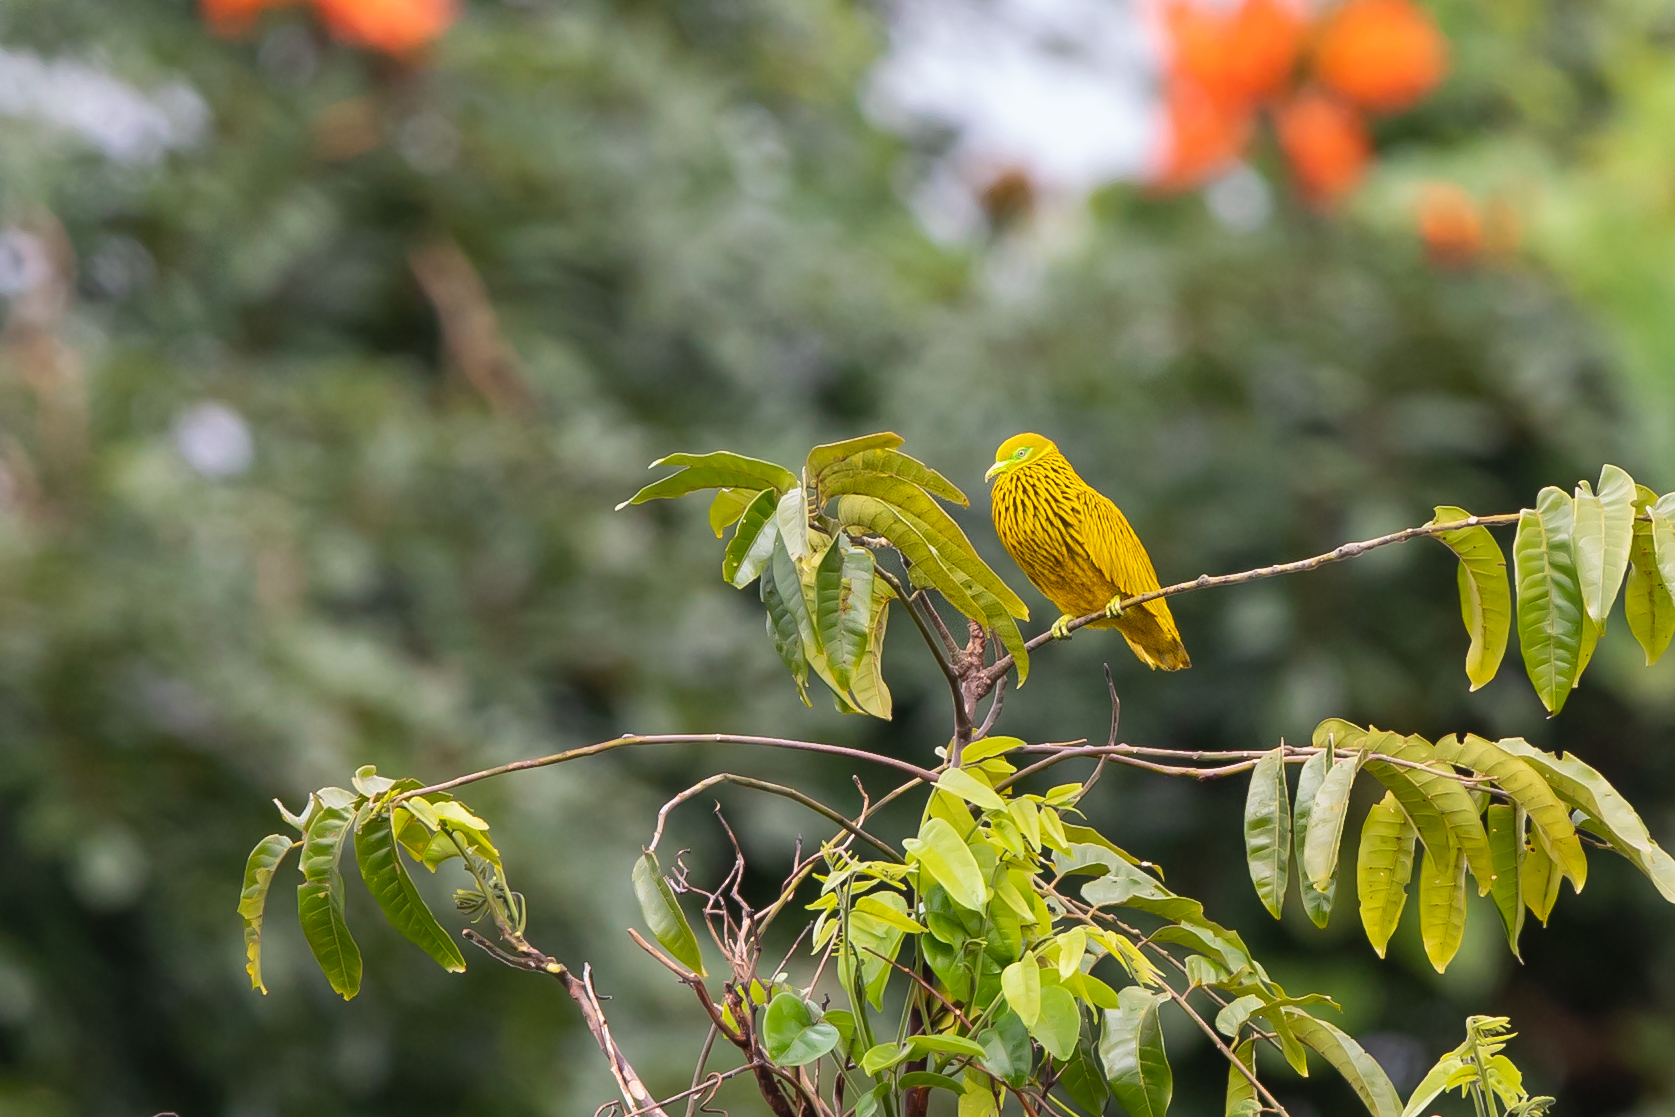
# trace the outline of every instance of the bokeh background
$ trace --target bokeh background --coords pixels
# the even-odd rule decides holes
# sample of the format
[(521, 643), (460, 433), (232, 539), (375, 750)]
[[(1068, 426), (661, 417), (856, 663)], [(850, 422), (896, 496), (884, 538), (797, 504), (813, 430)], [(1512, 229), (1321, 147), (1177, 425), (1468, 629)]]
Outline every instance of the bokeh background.
[[(331, 0), (306, 8), (220, 0), (8, 0), (0, 14), (0, 1109), (21, 1116), (589, 1115), (612, 1094), (597, 1053), (559, 989), (483, 961), (447, 976), (381, 924), (352, 882), (351, 916), (369, 960), (364, 994), (345, 1006), (312, 967), (283, 881), (270, 903), (266, 998), (248, 990), (235, 907), (243, 856), (287, 804), (365, 764), (429, 779), (632, 731), (776, 731), (926, 759), (948, 734), (940, 683), (901, 625), (885, 662), (897, 713), (889, 725), (802, 707), (773, 655), (754, 596), (724, 587), (701, 500), (612, 512), (663, 452), (724, 447), (795, 464), (811, 443), (887, 428), (974, 496), (966, 528), (1045, 620), (1052, 615), (995, 546), (980, 479), (998, 441), (1022, 428), (1047, 432), (1135, 521), (1166, 581), (1297, 557), (1428, 518), (1436, 502), (1501, 513), (1615, 462), (1660, 491), (1675, 488), (1675, 19), (1668, 6), (1619, 0), (1429, 4), (1447, 63), (1394, 109), (1287, 132), (1283, 105), (1255, 101), (1191, 134), (1179, 27), (1128, 0), (473, 0), (468, 5)], [(1429, 735), (1467, 728), (1577, 751), (1628, 793), (1664, 842), (1675, 841), (1675, 656), (1648, 670), (1620, 619), (1561, 717), (1547, 721), (1511, 657), (1498, 682), (1468, 695), (1451, 556), (1420, 541), (1313, 575), (1178, 600), (1194, 670), (1153, 676), (1099, 635), (1044, 650), (1006, 711), (1009, 730), (1034, 740), (1103, 735), (1110, 660), (1130, 742), (1265, 748), (1331, 714)], [(1347, 886), (1327, 931), (1260, 911), (1241, 860), (1241, 786), (1194, 786), (1112, 771), (1089, 806), (1095, 821), (1244, 933), (1291, 990), (1326, 990), (1405, 1090), (1477, 1012), (1509, 1012), (1522, 1034), (1512, 1051), (1567, 1116), (1675, 1114), (1675, 914), (1627, 864), (1608, 857), (1512, 960), (1485, 903), (1446, 979), (1431, 972), (1408, 926), (1382, 963), (1365, 946)], [(631, 947), (629, 869), (660, 802), (688, 781), (743, 764), (853, 807), (848, 770), (804, 759), (688, 749), (626, 753), (477, 788), (543, 947), (595, 970), (618, 1033), (657, 1087), (684, 1089), (702, 1029), (691, 999)], [(719, 795), (766, 890), (819, 820), (723, 790)], [(1172, 1031), (1180, 1112), (1218, 1112), (1222, 1072), (1200, 1040)], [(1353, 1111), (1340, 1085), (1274, 1074), (1298, 1117)], [(698, 803), (677, 824), (699, 872), (724, 864), (716, 824)]]

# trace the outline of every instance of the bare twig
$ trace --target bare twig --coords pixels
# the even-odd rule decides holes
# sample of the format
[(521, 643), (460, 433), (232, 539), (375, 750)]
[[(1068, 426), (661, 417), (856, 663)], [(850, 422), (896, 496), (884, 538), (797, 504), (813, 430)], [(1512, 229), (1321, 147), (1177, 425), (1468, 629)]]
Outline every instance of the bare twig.
[(1002, 675), (997, 681), (994, 687), (990, 706), (982, 723), (973, 733), (973, 741), (985, 738), (989, 733), (997, 721), (1002, 711), (1007, 684), (1008, 676)]
[(943, 641), (941, 646), (916, 601), (922, 596), (921, 591), (907, 592), (900, 581), (880, 566), (875, 572), (888, 582), (903, 602), (949, 686), (955, 709), (956, 739), (969, 739), (971, 731), (970, 712), (965, 699), (963, 681), (950, 662), (959, 652), (935, 608), (926, 600), (923, 610), (931, 615)]
[(436, 312), (440, 325), (449, 367), (476, 389), (496, 411), (505, 414), (529, 411), (533, 401), (515, 353), (504, 338), (486, 288), (474, 265), (456, 242), (443, 236), (411, 250), (408, 261), (415, 277)]
[(770, 737), (729, 734), (692, 734), (626, 735), (620, 737), (546, 756), (499, 765), (403, 793), (391, 799), (390, 806), (396, 806), (406, 799), (445, 791), (502, 775), (556, 765), (605, 753), (619, 748), (684, 744), (730, 744), (753, 745), (842, 756), (894, 768), (927, 783), (935, 783), (935, 773), (903, 760), (862, 750), (820, 743)]
[(658, 822), (648, 849), (654, 851), (660, 841), (668, 814), (675, 808), (711, 787), (726, 783), (758, 790), (790, 799), (822, 815), (846, 831), (867, 842), (897, 862), (904, 861), (901, 855), (886, 843), (863, 830), (840, 813), (797, 790), (782, 785), (730, 773), (722, 773), (707, 778), (683, 791), (667, 802), (658, 813)]
[[(1519, 513), (1471, 517), (1465, 520), (1414, 527), (1371, 539), (1343, 544), (1329, 552), (1301, 560), (1218, 576), (1202, 575), (1195, 579), (1123, 599), (1120, 605), (1123, 610), (1151, 601), (1201, 589), (1240, 584), (1282, 575), (1310, 571), (1328, 564), (1353, 558), (1379, 547), (1475, 526), (1504, 526), (1518, 523)], [(1010, 654), (999, 657), (984, 673), (984, 682), (992, 683), (1010, 670), (1014, 662)], [(1070, 621), (1066, 627), (1070, 633), (1107, 616), (1101, 610)], [(1053, 639), (1051, 632), (1044, 632), (1026, 642), (1026, 650), (1033, 651)]]

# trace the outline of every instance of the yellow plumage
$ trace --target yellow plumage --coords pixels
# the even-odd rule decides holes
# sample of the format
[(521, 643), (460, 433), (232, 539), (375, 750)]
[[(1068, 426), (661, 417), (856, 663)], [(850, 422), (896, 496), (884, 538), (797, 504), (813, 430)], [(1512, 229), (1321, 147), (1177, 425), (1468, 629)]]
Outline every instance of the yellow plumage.
[(1053, 628), (1061, 636), (1067, 620), (1107, 609), (1111, 615), (1087, 627), (1119, 629), (1138, 658), (1150, 667), (1173, 671), (1190, 667), (1190, 660), (1165, 599), (1157, 599), (1115, 614), (1118, 600), (1160, 588), (1150, 556), (1116, 504), (1083, 482), (1053, 442), (1038, 434), (1020, 434), (1002, 444), (988, 476), (993, 479), (992, 514), (999, 539), (1032, 583), (1064, 614)]

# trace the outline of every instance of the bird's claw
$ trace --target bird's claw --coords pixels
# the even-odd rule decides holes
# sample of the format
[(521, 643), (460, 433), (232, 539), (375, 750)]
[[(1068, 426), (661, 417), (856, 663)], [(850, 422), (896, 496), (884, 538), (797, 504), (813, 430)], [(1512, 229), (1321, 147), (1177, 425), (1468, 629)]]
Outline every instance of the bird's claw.
[(1070, 635), (1068, 625), (1075, 618), (1069, 614), (1063, 614), (1052, 625), (1050, 629), (1051, 637), (1056, 640), (1068, 639)]
[(1122, 616), (1125, 611), (1122, 605), (1123, 596), (1120, 594), (1111, 599), (1104, 608), (1105, 617), (1114, 619)]

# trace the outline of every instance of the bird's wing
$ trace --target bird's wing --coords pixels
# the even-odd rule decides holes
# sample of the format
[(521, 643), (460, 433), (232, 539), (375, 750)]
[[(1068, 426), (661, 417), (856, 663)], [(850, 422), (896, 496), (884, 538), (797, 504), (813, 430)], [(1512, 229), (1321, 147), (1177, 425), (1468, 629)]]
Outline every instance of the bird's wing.
[(1149, 555), (1120, 509), (1111, 500), (1088, 486), (1082, 494), (1084, 517), (1082, 526), (1083, 544), (1096, 567), (1126, 597), (1159, 589), (1159, 582)]

